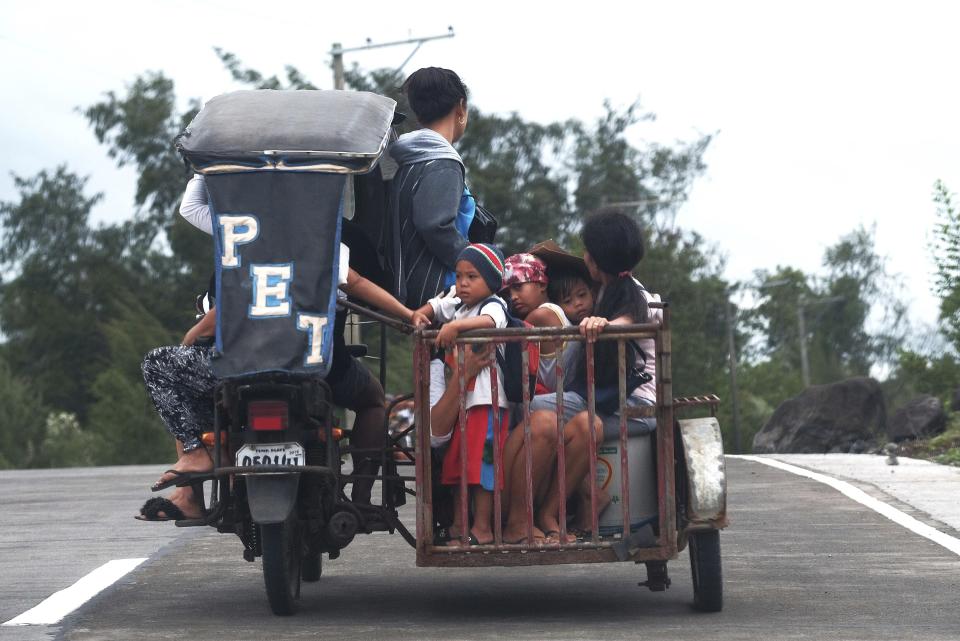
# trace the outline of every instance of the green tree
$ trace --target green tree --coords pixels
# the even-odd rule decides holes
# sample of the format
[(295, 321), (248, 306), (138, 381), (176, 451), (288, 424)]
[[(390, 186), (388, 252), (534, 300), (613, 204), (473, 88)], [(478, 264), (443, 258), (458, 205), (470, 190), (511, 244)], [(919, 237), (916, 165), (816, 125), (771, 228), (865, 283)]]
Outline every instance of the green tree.
[(118, 312), (104, 324), (102, 329), (107, 341), (109, 353), (108, 365), (99, 372), (91, 388), (93, 399), (90, 407), (87, 431), (98, 436), (103, 444), (95, 459), (98, 464), (134, 464), (155, 462), (169, 457), (173, 451), (173, 442), (145, 391), (140, 366), (144, 355), (155, 346), (174, 343), (174, 338), (162, 324), (128, 292), (120, 292), (111, 306)]
[[(170, 292), (203, 292), (213, 267), (209, 238), (199, 233), (176, 213), (188, 175), (172, 142), (200, 110), (199, 100), (191, 99), (187, 111), (178, 114), (173, 81), (158, 72), (148, 72), (133, 81), (122, 96), (108, 90), (102, 100), (82, 110), (98, 141), (106, 147), (108, 156), (114, 159), (120, 168), (131, 164), (138, 173), (135, 201), (137, 212), (132, 219), (112, 231), (124, 245), (124, 254), (131, 269), (142, 275), (137, 290), (143, 303), (149, 305), (169, 328), (182, 327), (191, 321), (191, 307), (182, 303), (191, 296), (171, 300)], [(161, 233), (171, 250), (159, 251), (155, 242)]]
[(525, 121), (515, 113), (505, 117), (483, 113), (473, 106), (466, 135), (458, 146), (467, 168), (467, 183), (479, 202), (493, 212), (499, 220), (498, 241), (506, 256), (521, 251), (548, 237), (564, 242), (567, 228), (573, 215), (564, 172), (548, 161), (561, 153), (565, 135), (561, 124), (541, 125)]
[(31, 386), (30, 382), (14, 375), (6, 361), (0, 356), (0, 408), (4, 408), (0, 415), (0, 469), (7, 468), (29, 467), (37, 464), (39, 451), (45, 435), (47, 410), (42, 403), (40, 393)]
[[(150, 440), (142, 433), (135, 439), (126, 439), (122, 429), (133, 426), (129, 420), (94, 430), (105, 408), (121, 413), (134, 401), (141, 409), (148, 402), (137, 365), (148, 347), (169, 342), (172, 335), (139, 298), (147, 287), (141, 268), (128, 249), (136, 243), (127, 224), (91, 228), (88, 223), (89, 211), (100, 196), (87, 197), (84, 192), (85, 181), (61, 167), (53, 172), (41, 171), (34, 179), (14, 178), (20, 193), (19, 202), (0, 203), (0, 257), (12, 275), (0, 290), (0, 318), (7, 338), (2, 350), (6, 360), (54, 413), (71, 415), (71, 425), (58, 423), (63, 429), (45, 435), (43, 424), (28, 431), (42, 441), (26, 439), (24, 447), (30, 446), (37, 455), (17, 458), (18, 464), (43, 465), (68, 465), (71, 451), (80, 459), (101, 463), (130, 461), (130, 457), (110, 457), (111, 448), (150, 452), (150, 448), (137, 448)], [(25, 451), (4, 440), (0, 446), (5, 457)], [(132, 344), (137, 346), (122, 361), (117, 345)], [(123, 387), (118, 385), (117, 372), (122, 372)], [(151, 417), (154, 434), (159, 424)], [(163, 307), (155, 302), (149, 309)]]
[(297, 68), (289, 65), (285, 66), (286, 76), (286, 84), (275, 75), (267, 77), (258, 71), (243, 65), (242, 61), (234, 54), (216, 46), (214, 50), (221, 62), (234, 80), (240, 84), (249, 86), (255, 89), (268, 89), (275, 90), (282, 89), (305, 90), (313, 90), (318, 88), (307, 80)]
[[(873, 231), (859, 228), (841, 238), (825, 251), (823, 263), (826, 272), (822, 275), (810, 275), (791, 267), (779, 267), (773, 272), (759, 271), (754, 282), (760, 302), (749, 316), (752, 331), (763, 338), (754, 353), (755, 357), (777, 360), (799, 371), (801, 366), (801, 337), (807, 348), (812, 383), (826, 383), (852, 376), (868, 375), (874, 364), (895, 362), (897, 347), (904, 341), (905, 330), (903, 307), (894, 294), (894, 282), (874, 248)], [(800, 335), (800, 317), (802, 313), (805, 333)], [(876, 315), (876, 323), (871, 327), (871, 313)]]
[[(806, 345), (812, 384), (828, 383), (854, 376), (868, 376), (876, 364), (889, 368), (897, 365), (898, 353), (909, 331), (905, 322), (903, 306), (895, 297), (895, 280), (886, 272), (885, 261), (875, 252), (873, 231), (859, 228), (841, 238), (824, 252), (822, 274), (808, 274), (796, 268), (781, 266), (772, 271), (757, 271), (752, 286), (758, 304), (739, 315), (749, 337), (741, 355), (738, 386), (742, 412), (742, 442), (747, 445), (780, 403), (802, 391), (801, 341)], [(800, 313), (804, 319), (804, 334), (800, 333)]]
[(960, 383), (960, 362), (954, 354), (948, 352), (931, 355), (904, 349), (900, 354), (895, 371), (889, 380), (886, 391), (892, 406), (903, 404), (920, 394), (928, 394), (936, 396), (948, 407), (951, 405), (955, 391)]
[(39, 461), (42, 467), (71, 467), (97, 465), (98, 455), (105, 443), (97, 436), (82, 429), (75, 414), (67, 412), (52, 412), (46, 418), (45, 437), (41, 446)]
[(62, 165), (53, 172), (42, 171), (33, 178), (13, 177), (20, 196), (19, 202), (0, 202), (0, 262), (14, 276), (3, 283), (0, 293), (0, 318), (7, 339), (3, 347), (7, 362), (19, 375), (33, 384), (49, 406), (81, 414), (85, 409), (90, 383), (99, 365), (103, 347), (99, 337), (90, 333), (100, 310), (95, 292), (99, 285), (90, 278), (94, 238), (87, 222), (91, 208), (101, 196), (85, 197), (83, 190), (86, 180), (68, 172)]
[(953, 344), (954, 349), (960, 349), (960, 215), (954, 203), (954, 196), (943, 182), (938, 180), (934, 186), (934, 201), (937, 206), (938, 221), (934, 229), (934, 239), (931, 247), (931, 251), (936, 267), (936, 274), (934, 292), (940, 299), (940, 318), (944, 332)]
[(955, 196), (943, 181), (937, 180), (934, 185), (933, 198), (937, 212), (937, 221), (933, 230), (933, 238), (929, 248), (936, 268), (933, 292), (940, 300), (939, 332), (943, 335), (922, 345), (914, 341), (911, 349), (903, 349), (902, 344), (890, 347), (898, 353), (896, 366), (885, 387), (891, 406), (897, 406), (920, 394), (933, 394), (949, 406), (960, 383), (960, 364), (956, 355), (960, 345), (960, 215), (954, 202)]

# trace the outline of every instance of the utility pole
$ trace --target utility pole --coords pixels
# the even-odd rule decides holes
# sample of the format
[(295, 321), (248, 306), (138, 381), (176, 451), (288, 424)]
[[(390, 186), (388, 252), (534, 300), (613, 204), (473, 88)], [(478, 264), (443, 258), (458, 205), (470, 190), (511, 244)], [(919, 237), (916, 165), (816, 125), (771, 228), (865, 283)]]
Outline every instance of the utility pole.
[(381, 43), (373, 43), (368, 37), (366, 45), (344, 49), (340, 43), (333, 43), (330, 53), (332, 57), (332, 63), (334, 78), (334, 89), (341, 90), (345, 88), (343, 53), (411, 44), (417, 45), (404, 61), (395, 71), (398, 75), (425, 42), (441, 39), (451, 38), (455, 36), (454, 29), (450, 25), (446, 34)]
[(331, 53), (333, 59), (334, 89), (339, 90), (343, 90), (345, 87), (343, 57), (343, 49), (341, 43), (333, 43)]
[(804, 308), (811, 305), (828, 304), (845, 300), (845, 296), (834, 296), (815, 300), (807, 302), (802, 294), (798, 297), (797, 304), (797, 312), (801, 366), (802, 381), (805, 388), (811, 386), (811, 378), (807, 343), (806, 322)]
[(809, 360), (807, 349), (806, 326), (804, 312), (805, 299), (802, 295), (798, 297), (797, 308), (798, 330), (801, 365), (802, 382), (805, 389), (811, 385), (810, 375)]
[(739, 454), (742, 450), (740, 436), (740, 419), (738, 393), (737, 378), (737, 357), (734, 328), (735, 324), (735, 314), (733, 303), (729, 301), (727, 303), (727, 321), (728, 343), (730, 366), (730, 378), (734, 436), (734, 452)]

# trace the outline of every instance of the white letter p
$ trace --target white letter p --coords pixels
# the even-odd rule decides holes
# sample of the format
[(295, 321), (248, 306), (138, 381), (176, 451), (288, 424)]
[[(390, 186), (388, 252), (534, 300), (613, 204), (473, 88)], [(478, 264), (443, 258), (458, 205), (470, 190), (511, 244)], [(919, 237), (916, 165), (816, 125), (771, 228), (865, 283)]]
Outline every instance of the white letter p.
[(256, 217), (249, 215), (223, 215), (218, 217), (218, 222), (221, 229), (221, 236), (223, 244), (223, 253), (221, 257), (221, 268), (235, 268), (240, 266), (240, 260), (236, 252), (237, 245), (249, 243), (256, 239), (259, 233), (259, 226)]

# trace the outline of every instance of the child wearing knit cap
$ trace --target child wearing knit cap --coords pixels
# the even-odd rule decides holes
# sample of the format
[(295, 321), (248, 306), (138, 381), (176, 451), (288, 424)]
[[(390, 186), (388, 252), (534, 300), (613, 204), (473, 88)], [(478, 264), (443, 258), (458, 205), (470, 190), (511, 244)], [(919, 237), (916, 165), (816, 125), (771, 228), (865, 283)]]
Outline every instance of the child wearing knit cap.
[[(501, 449), (506, 441), (509, 422), (509, 413), (502, 372), (495, 362), (468, 382), (465, 403), (467, 410), (465, 436), (457, 425), (447, 435), (432, 433), (432, 441), (435, 446), (441, 444), (445, 435), (450, 441), (443, 463), (441, 481), (444, 485), (458, 485), (461, 480), (461, 438), (467, 441), (466, 479), (470, 489), (469, 497), (473, 504), (474, 518), (469, 530), (470, 544), (488, 544), (493, 541), (492, 522), (494, 482), (502, 484), (502, 477), (494, 480), (493, 463), (494, 428), (499, 429)], [(477, 243), (469, 245), (460, 253), (456, 265), (456, 297), (438, 297), (431, 299), (418, 311), (442, 325), (436, 340), (436, 346), (451, 350), (461, 332), (484, 328), (503, 328), (507, 326), (506, 303), (494, 294), (501, 289), (504, 270), (503, 254), (495, 246)], [(464, 530), (460, 518), (460, 493), (455, 490), (455, 519), (450, 533), (459, 537)], [(498, 399), (492, 399), (491, 377), (497, 375)], [(499, 425), (495, 426), (494, 401), (500, 409)]]

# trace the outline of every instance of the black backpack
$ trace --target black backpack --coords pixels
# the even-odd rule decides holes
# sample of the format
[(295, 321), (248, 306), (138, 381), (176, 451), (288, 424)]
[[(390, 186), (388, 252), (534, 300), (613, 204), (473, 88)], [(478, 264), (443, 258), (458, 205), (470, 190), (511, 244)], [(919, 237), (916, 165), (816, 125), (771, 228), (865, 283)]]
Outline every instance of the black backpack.
[[(525, 376), (523, 370), (521, 342), (505, 342), (503, 353), (497, 349), (497, 364), (503, 374), (504, 384), (504, 392), (509, 402), (514, 403), (523, 403), (523, 386), (525, 381), (528, 386), (529, 396), (532, 400), (535, 393), (539, 363), (540, 348), (538, 342), (531, 341), (526, 344), (529, 358), (529, 368)], [(531, 324), (512, 315), (504, 302), (499, 297), (491, 297), (480, 304), (479, 309), (490, 302), (495, 302), (503, 307), (506, 318), (507, 328), (529, 328)]]
[(468, 231), (468, 238), (471, 243), (494, 243), (494, 238), (498, 228), (498, 222), (495, 216), (487, 209), (476, 203), (475, 214)]

